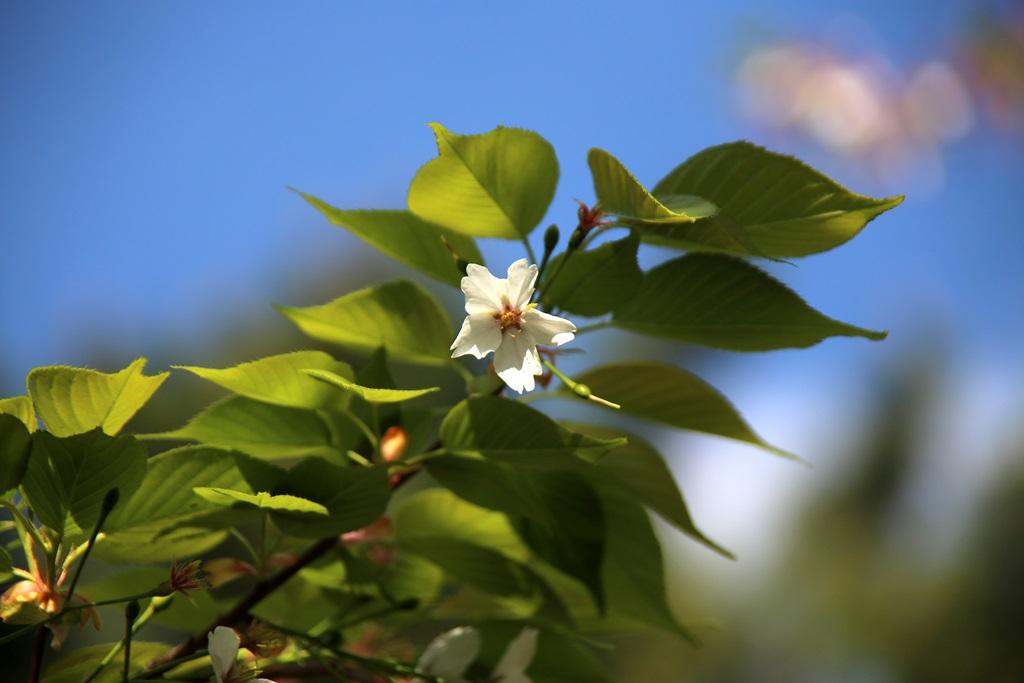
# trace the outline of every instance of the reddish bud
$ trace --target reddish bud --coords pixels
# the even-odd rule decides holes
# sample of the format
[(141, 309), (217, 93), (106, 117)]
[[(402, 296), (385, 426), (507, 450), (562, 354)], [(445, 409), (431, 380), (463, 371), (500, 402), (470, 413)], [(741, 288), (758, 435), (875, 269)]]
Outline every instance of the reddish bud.
[(381, 455), (386, 462), (394, 462), (401, 458), (408, 446), (408, 434), (403, 428), (396, 426), (392, 426), (387, 429), (381, 438), (380, 445)]

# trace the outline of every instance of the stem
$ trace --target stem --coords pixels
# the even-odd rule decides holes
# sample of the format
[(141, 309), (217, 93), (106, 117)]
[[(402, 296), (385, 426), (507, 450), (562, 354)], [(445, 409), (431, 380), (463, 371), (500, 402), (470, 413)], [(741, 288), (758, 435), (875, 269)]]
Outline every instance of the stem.
[(30, 631), (37, 626), (41, 627), (55, 621), (71, 612), (97, 607), (124, 603), (134, 600), (140, 600), (153, 597), (153, 592), (147, 592), (129, 596), (105, 600), (96, 602), (71, 605), (66, 603), (63, 610), (50, 616), (44, 620), (27, 625), (9, 634), (0, 638), (0, 645), (15, 640)]
[(557, 263), (554, 270), (549, 278), (544, 281), (541, 285), (541, 289), (538, 293), (537, 300), (541, 306), (544, 302), (544, 296), (548, 291), (563, 269), (565, 264), (569, 259), (575, 250), (567, 250), (562, 253), (562, 258)]
[(39, 624), (33, 647), (33, 654), (29, 679), (29, 683), (39, 683), (41, 674), (42, 665), (42, 661), (44, 657), (48, 634), (48, 630), (41, 624)]
[(194, 652), (164, 663), (147, 670), (132, 680), (150, 680), (185, 663), (204, 657), (209, 653), (206, 649), (199, 649)]
[(255, 566), (259, 565), (261, 561), (260, 556), (250, 541), (236, 528), (233, 527), (229, 529), (229, 533), (244, 547), (252, 559)]
[(29, 567), (33, 573), (38, 574), (38, 564), (32, 544), (34, 542), (41, 550), (45, 550), (47, 546), (36, 527), (26, 518), (17, 505), (9, 501), (0, 500), (0, 505), (8, 509), (18, 526), (18, 532)]
[[(156, 614), (170, 606), (173, 599), (173, 595), (162, 597), (154, 597), (132, 626), (132, 635), (136, 633)], [(99, 676), (121, 651), (124, 645), (123, 641), (117, 641), (93, 670), (81, 683), (90, 683)]]
[(561, 372), (556, 366), (546, 359), (542, 359), (542, 363), (570, 389), (575, 395), (613, 409), (621, 409), (621, 405), (612, 402), (592, 394), (589, 387), (583, 384), (574, 381)]
[[(205, 645), (207, 634), (218, 626), (230, 626), (246, 619), (251, 609), (276, 590), (302, 569), (318, 559), (337, 546), (339, 539), (335, 536), (330, 536), (319, 541), (312, 546), (291, 565), (282, 569), (273, 575), (256, 583), (250, 592), (245, 596), (230, 610), (219, 617), (200, 633), (191, 637), (171, 650), (160, 659), (164, 660), (176, 659), (194, 653)], [(143, 677), (149, 678), (150, 669)]]
[(88, 558), (100, 532), (106, 520), (116, 504), (119, 497), (119, 491), (116, 487), (111, 489), (105, 494), (101, 508), (100, 514), (90, 536), (70, 582), (67, 593), (69, 602), (73, 597), (74, 592)]
[(444, 683), (443, 679), (421, 672), (414, 667), (390, 661), (365, 657), (338, 648), (308, 634), (272, 623), (264, 622), (268, 627), (285, 635), (291, 636), (328, 652), (341, 659), (347, 659), (358, 663), (370, 670), (393, 675), (417, 678), (428, 683)]
[(132, 639), (134, 632), (134, 624), (139, 615), (139, 605), (138, 601), (133, 601), (128, 603), (125, 610), (125, 633), (123, 641), (124, 647), (124, 660), (122, 678), (122, 683), (128, 682), (131, 666), (131, 651)]
[(522, 239), (522, 242), (527, 252), (530, 263), (536, 264), (537, 262), (536, 256), (532, 247), (529, 242), (528, 238), (525, 235)]

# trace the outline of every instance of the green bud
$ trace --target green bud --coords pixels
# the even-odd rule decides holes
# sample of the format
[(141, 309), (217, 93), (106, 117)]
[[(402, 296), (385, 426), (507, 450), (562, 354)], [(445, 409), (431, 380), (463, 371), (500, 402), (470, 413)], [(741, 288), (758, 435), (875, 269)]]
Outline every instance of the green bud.
[(592, 392), (589, 386), (581, 383), (578, 383), (573, 386), (573, 392), (578, 396), (582, 398), (587, 399), (591, 397)]
[(559, 240), (560, 234), (558, 227), (554, 223), (547, 228), (544, 237), (544, 247), (546, 253), (551, 253), (555, 248)]

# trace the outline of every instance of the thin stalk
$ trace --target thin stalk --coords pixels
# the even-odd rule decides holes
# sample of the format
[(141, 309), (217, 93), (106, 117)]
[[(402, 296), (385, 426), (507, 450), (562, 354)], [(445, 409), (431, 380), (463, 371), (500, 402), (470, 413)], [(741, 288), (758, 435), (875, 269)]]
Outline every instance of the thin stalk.
[(527, 252), (528, 257), (530, 263), (535, 264), (537, 263), (537, 259), (534, 251), (527, 237), (525, 235), (522, 239), (522, 242)]
[(118, 502), (119, 496), (119, 491), (116, 487), (109, 490), (105, 495), (102, 504), (100, 514), (89, 538), (84, 551), (73, 575), (67, 592), (69, 601), (73, 598), (75, 589), (81, 576), (84, 567), (100, 532), (109, 515)]
[(45, 653), (48, 635), (48, 630), (41, 624), (39, 624), (33, 647), (33, 652), (29, 679), (29, 683), (39, 683), (42, 669), (42, 663)]
[(231, 527), (228, 531), (247, 551), (255, 566), (259, 564), (261, 560), (260, 556), (255, 548), (252, 544), (237, 528)]
[(621, 409), (621, 405), (607, 400), (592, 394), (589, 386), (575, 381), (565, 375), (556, 366), (546, 359), (542, 359), (542, 363), (556, 376), (577, 396), (584, 399), (589, 400), (613, 409)]
[(43, 551), (47, 549), (47, 544), (41, 536), (38, 529), (27, 519), (17, 505), (9, 501), (0, 500), (0, 505), (7, 509), (11, 514), (18, 526), (18, 533), (30, 570), (35, 574), (39, 575), (39, 569), (33, 543)]
[[(170, 606), (174, 596), (173, 595), (153, 598), (135, 621), (132, 627), (132, 635), (136, 634), (156, 614)], [(117, 641), (93, 670), (81, 683), (90, 683), (98, 677), (103, 671), (120, 653), (124, 645), (123, 641)]]
[(366, 657), (343, 650), (303, 632), (264, 621), (268, 627), (285, 635), (291, 636), (328, 652), (340, 659), (345, 659), (359, 663), (369, 670), (392, 675), (417, 678), (428, 683), (444, 683), (443, 679), (424, 673), (413, 667), (391, 661)]
[(122, 683), (128, 683), (131, 666), (131, 651), (132, 639), (134, 632), (134, 624), (139, 615), (140, 609), (140, 605), (137, 600), (133, 600), (126, 605), (125, 612), (125, 634), (123, 640), (124, 656), (124, 660), (122, 676)]
[[(150, 680), (185, 663), (207, 656), (208, 652), (206, 649), (200, 649), (193, 652), (170, 661), (166, 662), (147, 670), (131, 680), (135, 681)], [(163, 681), (169, 679), (159, 679)]]
[(133, 600), (140, 600), (153, 597), (152, 591), (135, 595), (82, 604), (70, 605), (66, 603), (63, 610), (50, 616), (42, 621), (27, 625), (9, 634), (0, 638), (0, 645), (17, 639), (30, 631), (37, 626), (43, 626), (59, 619), (69, 613), (91, 608), (124, 603)]

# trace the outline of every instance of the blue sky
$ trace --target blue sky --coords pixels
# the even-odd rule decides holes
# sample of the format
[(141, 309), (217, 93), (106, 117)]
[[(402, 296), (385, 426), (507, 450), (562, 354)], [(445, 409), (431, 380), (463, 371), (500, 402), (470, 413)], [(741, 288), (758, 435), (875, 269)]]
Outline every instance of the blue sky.
[[(204, 329), (235, 317), (276, 317), (270, 306), (313, 265), (339, 268), (363, 251), (357, 241), (327, 226), (285, 188), (294, 185), (344, 207), (399, 207), (414, 170), (435, 153), (427, 122), (436, 120), (459, 132), (480, 132), (500, 123), (536, 129), (552, 141), (561, 157), (562, 179), (549, 219), (571, 224), (575, 197), (592, 198), (584, 156), (591, 145), (611, 149), (648, 183), (706, 145), (759, 135), (731, 113), (729, 87), (731, 60), (751, 31), (776, 30), (812, 35), (851, 8), (824, 2), (744, 3), (644, 3), (94, 2), (13, 2), (0, 5), (0, 290), (7, 294), (0, 338), (0, 394), (21, 392), (23, 374), (36, 365), (85, 362), (82, 340), (114, 340), (143, 354), (169, 336), (202, 338)], [(843, 320), (894, 330), (893, 348), (919, 311), (956, 330), (960, 352), (1020, 368), (1018, 342), (1024, 327), (1024, 277), (1020, 276), (1021, 148), (977, 132), (948, 150), (949, 176), (943, 193), (909, 200), (843, 249), (776, 270), (813, 304)], [(962, 6), (954, 2), (855, 2), (856, 12), (897, 65), (944, 55)], [(778, 377), (794, 368), (856, 367), (882, 346), (840, 339), (807, 353), (774, 353), (740, 363)], [(864, 194), (886, 192), (813, 148), (789, 143), (782, 151), (798, 153)], [(497, 262), (512, 255), (506, 245), (488, 245)]]

